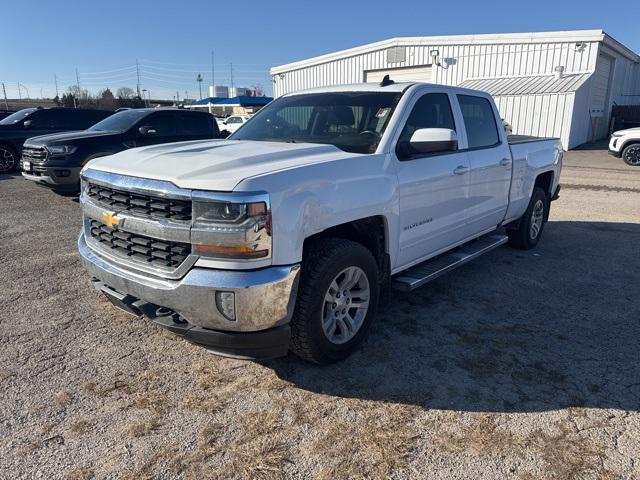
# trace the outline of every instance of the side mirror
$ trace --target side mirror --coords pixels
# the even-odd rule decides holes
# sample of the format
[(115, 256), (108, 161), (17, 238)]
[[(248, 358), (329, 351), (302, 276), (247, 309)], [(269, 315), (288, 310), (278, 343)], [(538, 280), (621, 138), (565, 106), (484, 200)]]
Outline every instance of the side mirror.
[(227, 130), (224, 130), (220, 131), (220, 137), (223, 138), (227, 138), (230, 134), (231, 133)]
[(458, 141), (456, 131), (444, 128), (425, 128), (416, 130), (413, 134), (409, 142), (410, 149), (412, 153), (423, 154), (442, 152), (454, 151), (458, 149)]
[(23, 124), (24, 128), (30, 128), (32, 124), (32, 120), (25, 120)]
[(156, 129), (150, 126), (140, 126), (138, 130), (140, 134), (145, 136), (154, 135), (157, 133)]

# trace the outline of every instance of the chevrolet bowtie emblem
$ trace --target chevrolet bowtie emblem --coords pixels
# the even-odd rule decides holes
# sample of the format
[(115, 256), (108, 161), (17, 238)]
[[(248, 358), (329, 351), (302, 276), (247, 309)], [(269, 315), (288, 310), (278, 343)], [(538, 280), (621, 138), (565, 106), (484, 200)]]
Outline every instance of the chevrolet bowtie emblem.
[(102, 215), (102, 220), (108, 228), (113, 228), (121, 224), (122, 219), (116, 216), (115, 212), (104, 212)]

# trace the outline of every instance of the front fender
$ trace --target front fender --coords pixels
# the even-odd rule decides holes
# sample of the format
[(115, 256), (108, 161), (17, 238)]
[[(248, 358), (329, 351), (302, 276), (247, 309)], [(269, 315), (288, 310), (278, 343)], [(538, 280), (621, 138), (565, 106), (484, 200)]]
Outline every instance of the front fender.
[[(268, 191), (271, 203), (273, 231), (273, 265), (279, 265), (301, 262), (305, 239), (334, 226), (373, 216), (383, 216), (390, 232), (397, 232), (398, 212), (397, 177), (389, 156), (384, 154), (372, 155), (362, 155), (319, 164), (307, 165), (248, 179), (240, 183), (236, 190), (257, 191)], [(388, 237), (389, 253), (393, 260), (396, 254), (397, 239)]]

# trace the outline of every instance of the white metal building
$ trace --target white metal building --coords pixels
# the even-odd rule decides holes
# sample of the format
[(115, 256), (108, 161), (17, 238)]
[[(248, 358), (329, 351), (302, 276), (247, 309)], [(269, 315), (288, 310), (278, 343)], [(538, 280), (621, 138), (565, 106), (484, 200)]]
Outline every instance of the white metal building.
[(379, 81), (388, 73), (394, 81), (419, 81), (481, 89), (492, 94), (504, 119), (511, 124), (515, 134), (560, 137), (565, 148), (572, 148), (586, 142), (604, 138), (608, 133), (610, 113), (613, 104), (627, 105), (640, 103), (640, 56), (601, 30), (395, 38), (272, 68), (275, 96), (309, 88), (329, 85)]

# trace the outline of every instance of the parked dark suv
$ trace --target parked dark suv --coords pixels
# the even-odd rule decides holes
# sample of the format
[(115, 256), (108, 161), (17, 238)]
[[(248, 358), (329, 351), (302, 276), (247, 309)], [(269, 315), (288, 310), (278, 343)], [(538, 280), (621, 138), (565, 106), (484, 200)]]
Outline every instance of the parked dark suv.
[(204, 139), (221, 138), (220, 132), (213, 116), (209, 113), (176, 109), (132, 109), (119, 112), (83, 131), (57, 134), (30, 138), (25, 142), (21, 163), (22, 175), (26, 178), (47, 186), (60, 193), (76, 193), (79, 189), (79, 172), (86, 163), (92, 159), (113, 154), (129, 148), (173, 142)]
[(27, 138), (62, 131), (83, 130), (111, 115), (113, 111), (83, 109), (61, 108), (26, 108), (18, 111), (0, 120), (0, 173), (8, 173), (17, 169), (23, 144)]

